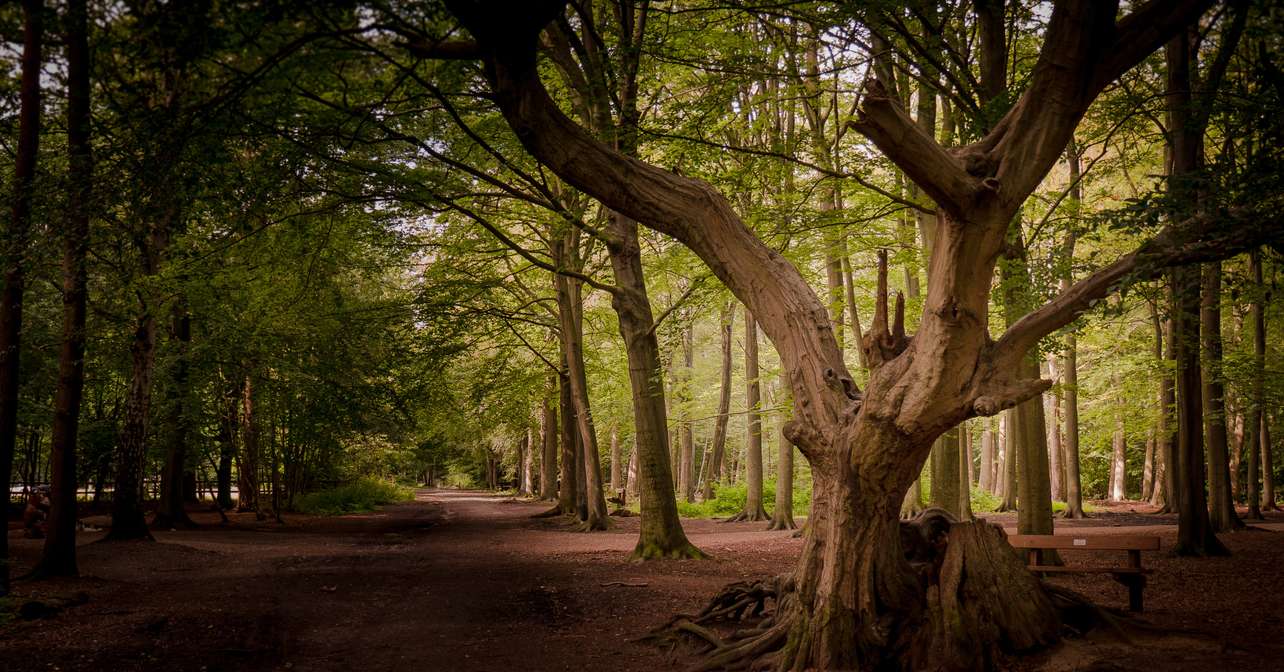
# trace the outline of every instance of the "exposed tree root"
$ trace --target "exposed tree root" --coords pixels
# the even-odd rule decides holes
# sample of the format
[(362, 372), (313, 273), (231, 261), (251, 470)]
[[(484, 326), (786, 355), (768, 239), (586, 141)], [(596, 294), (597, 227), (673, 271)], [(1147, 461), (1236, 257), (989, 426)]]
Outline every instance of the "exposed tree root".
[[(1101, 608), (1075, 592), (1035, 579), (1002, 539), (1002, 530), (982, 522), (958, 524), (946, 511), (928, 509), (913, 521), (902, 523), (901, 538), (908, 564), (919, 577), (924, 591), (922, 611), (902, 613), (900, 621), (881, 624), (889, 629), (881, 663), (866, 658), (860, 669), (993, 669), (1011, 658), (1051, 646), (1062, 636), (1076, 637), (1103, 627), (1124, 643), (1151, 627), (1119, 611)], [(809, 666), (805, 642), (796, 642), (790, 637), (806, 630), (817, 615), (807, 612), (791, 575), (754, 581), (727, 584), (697, 615), (678, 615), (640, 640), (674, 648), (689, 644), (698, 658), (688, 671), (794, 669)], [(862, 645), (853, 638), (852, 647)]]
[(706, 554), (689, 542), (685, 542), (672, 547), (640, 540), (628, 559), (633, 562), (642, 562), (651, 560), (674, 559), (707, 559)]
[(766, 521), (770, 519), (761, 505), (755, 512), (747, 508), (742, 510), (738, 513), (720, 522), (728, 523), (741, 522), (751, 522)]
[(611, 512), (607, 515), (614, 517), (635, 517), (639, 514), (624, 508), (618, 508)]
[(783, 516), (779, 517), (773, 516), (767, 528), (768, 531), (785, 530), (791, 530), (798, 529), (798, 526), (792, 516)]
[(530, 515), (530, 517), (535, 519), (544, 518), (551, 518), (559, 516), (565, 513), (560, 505), (554, 505), (552, 508), (540, 513)]

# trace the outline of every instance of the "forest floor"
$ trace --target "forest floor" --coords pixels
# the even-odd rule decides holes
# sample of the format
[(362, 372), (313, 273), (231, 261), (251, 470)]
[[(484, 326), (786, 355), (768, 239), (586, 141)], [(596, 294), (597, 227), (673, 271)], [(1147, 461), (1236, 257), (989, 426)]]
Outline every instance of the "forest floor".
[[(765, 532), (765, 524), (684, 520), (691, 541), (713, 556), (711, 560), (632, 564), (625, 560), (636, 539), (637, 519), (618, 519), (609, 533), (573, 533), (559, 520), (529, 518), (547, 507), (479, 492), (420, 490), (414, 502), (386, 507), (379, 512), (332, 518), (288, 516), (284, 525), (238, 514), (224, 527), (213, 513), (195, 513), (200, 529), (156, 532), (157, 542), (97, 543), (102, 533), (81, 533), (80, 579), (17, 583), (10, 606), (36, 601), (64, 608), (41, 619), (0, 622), (0, 671), (127, 670), (598, 670), (650, 672), (683, 667), (685, 652), (672, 653), (632, 641), (679, 612), (695, 612), (724, 583), (781, 573), (791, 568), (802, 544), (788, 532)], [(1145, 562), (1152, 569), (1144, 619), (1165, 637), (1142, 637), (1127, 645), (1105, 636), (1073, 641), (1048, 654), (1019, 661), (1021, 669), (1064, 670), (1284, 670), (1284, 514), (1275, 513), (1256, 531), (1222, 535), (1233, 557), (1195, 560), (1148, 553)], [(1175, 520), (1138, 505), (1099, 506), (1091, 520), (1057, 522), (1058, 530), (1086, 534), (1156, 534), (1169, 549), (1175, 540)], [(1110, 608), (1126, 606), (1126, 590), (1105, 576), (1056, 578)], [(19, 575), (37, 558), (41, 543), (10, 533)], [(1107, 562), (1116, 559), (1082, 552), (1067, 559), (1072, 563)], [(987, 516), (1011, 529), (1013, 516)]]

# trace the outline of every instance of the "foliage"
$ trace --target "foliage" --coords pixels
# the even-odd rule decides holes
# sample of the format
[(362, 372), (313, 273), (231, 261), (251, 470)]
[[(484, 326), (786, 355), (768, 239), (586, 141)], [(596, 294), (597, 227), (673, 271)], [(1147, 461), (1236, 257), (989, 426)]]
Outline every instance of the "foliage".
[(295, 505), (299, 512), (312, 515), (332, 516), (372, 511), (380, 505), (414, 500), (414, 491), (410, 488), (371, 478), (362, 478), (353, 482), (317, 492), (307, 493), (299, 497)]

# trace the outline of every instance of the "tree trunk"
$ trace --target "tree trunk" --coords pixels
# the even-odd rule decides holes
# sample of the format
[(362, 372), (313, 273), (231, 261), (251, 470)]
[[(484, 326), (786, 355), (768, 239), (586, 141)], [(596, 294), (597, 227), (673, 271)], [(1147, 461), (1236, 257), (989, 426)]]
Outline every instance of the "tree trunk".
[(1253, 327), (1253, 356), (1250, 378), (1250, 397), (1246, 402), (1247, 412), (1245, 421), (1244, 442), (1248, 459), (1246, 497), (1249, 510), (1248, 518), (1258, 520), (1263, 520), (1261, 494), (1259, 486), (1259, 470), (1266, 450), (1259, 451), (1259, 445), (1265, 447), (1260, 438), (1263, 421), (1265, 341), (1265, 325), (1263, 305), (1263, 286), (1260, 250), (1253, 250), (1250, 254), (1250, 279), (1254, 286), (1250, 306), (1250, 317)]
[[(1075, 334), (1067, 334), (1062, 367), (1065, 410), (1064, 454), (1066, 507), (1063, 514), (1067, 518), (1085, 518), (1081, 493), (1078, 406), (1077, 399), (1078, 386), (1077, 375), (1077, 341)], [(1069, 286), (1069, 282), (1063, 279), (1061, 287), (1063, 292)]]
[(1000, 486), (999, 496), (1002, 499), (997, 511), (1017, 511), (1017, 481), (1018, 477), (1017, 462), (1018, 439), (1016, 435), (1017, 419), (1017, 410), (1010, 409), (1004, 413), (1000, 423), (1000, 438), (1002, 442), (1001, 461), (999, 476)]
[(175, 350), (167, 421), (166, 460), (161, 476), (161, 494), (153, 524), (155, 529), (168, 529), (180, 527), (191, 527), (195, 525), (186, 512), (182, 488), (186, 468), (190, 421), (186, 404), (189, 394), (189, 356), (191, 337), (191, 320), (184, 301), (180, 298), (174, 307), (171, 341)]
[(1233, 531), (1245, 527), (1237, 515), (1231, 495), (1224, 383), (1222, 379), (1222, 347), (1220, 302), (1221, 286), (1221, 262), (1205, 263), (1202, 273), (1200, 323), (1202, 355), (1201, 359), (1203, 384), (1202, 395), (1208, 470), (1208, 495), (1211, 508), (1210, 521), (1215, 532)]
[(239, 442), (239, 386), (226, 379), (220, 368), (219, 384), (223, 385), (223, 394), (216, 396), (216, 413), (218, 421), (218, 441), (220, 453), (217, 476), (218, 482), (217, 504), (222, 510), (232, 509), (231, 486), (233, 459), (237, 459)]
[(1145, 448), (1141, 486), (1141, 490), (1139, 499), (1142, 501), (1149, 501), (1154, 483), (1154, 465), (1155, 441), (1153, 437), (1149, 437), (1145, 444)]
[(541, 461), (540, 496), (542, 500), (556, 501), (558, 497), (557, 455), (558, 449), (558, 426), (557, 410), (552, 398), (558, 387), (557, 381), (559, 376), (552, 374), (541, 404), (540, 428), (541, 434)]
[(758, 336), (755, 316), (746, 307), (745, 314), (745, 334), (744, 339), (747, 418), (747, 439), (745, 452), (747, 495), (745, 508), (728, 521), (758, 521), (769, 520), (763, 504), (763, 459), (761, 425), (761, 397), (758, 360)]
[[(1061, 393), (1057, 392), (1044, 395), (1043, 399), (1045, 414), (1048, 420), (1047, 425), (1047, 431), (1049, 450), (1051, 496), (1054, 501), (1065, 501), (1064, 476), (1063, 460), (1064, 450), (1062, 443), (1060, 410), (1061, 404)], [(1058, 376), (1056, 366), (1056, 358), (1052, 353), (1048, 353), (1046, 360), (1048, 379), (1056, 383)]]
[(577, 474), (577, 464), (583, 464), (577, 459), (579, 452), (577, 447), (578, 437), (574, 416), (575, 410), (565, 363), (565, 351), (563, 347), (562, 358), (563, 367), (558, 377), (560, 432), (561, 458), (559, 475), (558, 508), (563, 515), (578, 516), (579, 492)]
[(990, 423), (986, 422), (981, 439), (981, 461), (979, 487), (986, 492), (993, 493), (994, 489), (993, 485), (995, 466), (995, 438), (994, 433), (990, 428)]
[(618, 290), (612, 298), (627, 353), (634, 418), (634, 461), (628, 481), (636, 484), (640, 514), (640, 535), (631, 557), (638, 560), (685, 557), (702, 557), (702, 553), (689, 542), (682, 527), (673, 492), (672, 464), (667, 453), (669, 442), (662, 372), (650, 303), (646, 295), (636, 221), (616, 213), (610, 228), (609, 250)]
[[(69, 0), (65, 14), (68, 91), (67, 130), (68, 152), (68, 199), (65, 229), (63, 233), (63, 324), (51, 441), (52, 501), (43, 554), (35, 573), (39, 576), (76, 576), (78, 572), (75, 545), (77, 513), (77, 453), (78, 423), (83, 396), (87, 289), (86, 261), (89, 239), (90, 202), (92, 197), (92, 149), (90, 141), (90, 93), (86, 0)], [(8, 470), (0, 465), (0, 487), (9, 488)], [(5, 577), (0, 574), (0, 595), (4, 594)], [(0, 546), (0, 564), (6, 556), (4, 547)]]
[(623, 471), (621, 445), (620, 445), (618, 428), (613, 422), (610, 431), (610, 489), (612, 494), (617, 494), (623, 488)]
[(972, 461), (970, 432), (965, 422), (957, 428), (958, 438), (957, 446), (958, 452), (958, 458), (957, 517), (963, 521), (970, 521), (973, 517), (971, 506), (971, 468)]
[[(6, 233), (4, 283), (0, 296), (0, 483), (5, 489), (4, 508), (7, 515), (12, 468), (16, 447), (20, 373), (19, 361), (25, 282), (25, 266), (40, 134), (42, 21), (44, 9), (42, 0), (23, 0), (23, 49), (21, 59), (21, 79), (18, 142), (14, 173), (13, 196), (10, 225)], [(0, 597), (9, 593), (8, 544), (7, 534), (0, 535)]]
[(585, 507), (581, 517), (587, 530), (604, 530), (610, 524), (603, 491), (596, 433), (592, 419), (583, 354), (581, 282), (558, 274), (556, 280), (559, 309), (560, 335), (565, 346), (569, 380), (576, 424), (578, 453), (582, 460), (583, 478)]
[(1109, 489), (1108, 497), (1111, 502), (1120, 502), (1126, 500), (1126, 489), (1125, 485), (1126, 475), (1126, 438), (1124, 430), (1122, 416), (1116, 419), (1116, 427), (1112, 437), (1112, 453), (1110, 467)]
[(1198, 338), (1199, 288), (1199, 271), (1197, 267), (1173, 269), (1174, 295), (1176, 299), (1173, 310), (1175, 355), (1179, 367), (1176, 386), (1178, 417), (1178, 459), (1181, 493), (1178, 530), (1178, 542), (1175, 551), (1178, 555), (1227, 555), (1228, 551), (1215, 536), (1208, 514), (1205, 487), (1201, 386)]
[(681, 337), (682, 343), (683, 365), (680, 370), (678, 409), (679, 442), (680, 446), (679, 490), (686, 501), (693, 502), (695, 498), (694, 447), (692, 427), (690, 419), (690, 390), (693, 368), (693, 330), (690, 322), (683, 328)]
[(238, 511), (254, 511), (257, 520), (264, 520), (260, 499), (261, 479), (261, 454), (259, 422), (256, 412), (256, 403), (254, 386), (250, 373), (245, 373), (239, 393), (239, 424), (241, 452), (238, 457)]
[[(785, 429), (789, 412), (781, 410), (778, 435), (778, 449), (776, 465), (776, 474), (775, 503), (768, 530), (785, 530), (796, 529), (793, 508), (794, 468), (793, 452), (794, 446), (787, 436)], [(785, 407), (790, 405), (788, 394), (788, 382), (782, 372), (780, 383), (781, 397), (777, 405)]]
[(732, 331), (736, 303), (726, 302), (720, 312), (719, 328), (721, 340), (721, 377), (719, 403), (713, 438), (711, 466), (706, 472), (703, 495), (705, 502), (714, 498), (714, 484), (722, 482), (731, 394), (732, 360)]
[(1274, 477), (1269, 421), (1267, 415), (1263, 413), (1259, 435), (1261, 448), (1261, 469), (1263, 485), (1262, 494), (1262, 510), (1279, 510), (1275, 497), (1273, 475)]
[(112, 506), (111, 530), (107, 538), (113, 540), (151, 539), (144, 517), (144, 470), (155, 353), (155, 318), (144, 308), (145, 314), (137, 320), (131, 347), (131, 381), (125, 404), (123, 423), (118, 438)]
[(943, 434), (933, 446), (931, 457), (932, 462), (931, 505), (945, 510), (957, 517), (961, 516), (958, 472), (960, 468), (959, 455), (959, 428), (955, 427)]

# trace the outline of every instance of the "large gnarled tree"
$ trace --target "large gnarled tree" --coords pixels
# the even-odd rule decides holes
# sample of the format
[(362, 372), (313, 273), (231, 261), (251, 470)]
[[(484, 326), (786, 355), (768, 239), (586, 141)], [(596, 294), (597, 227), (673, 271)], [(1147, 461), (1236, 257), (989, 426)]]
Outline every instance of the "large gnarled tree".
[(1230, 254), (1273, 233), (1279, 222), (1249, 216), (1233, 240), (1218, 235), (1210, 219), (1182, 221), (1018, 320), (995, 341), (986, 329), (992, 276), (1013, 216), (1061, 155), (1078, 121), (1103, 88), (1201, 15), (1210, 2), (1198, 0), (1149, 1), (1117, 21), (1118, 3), (1095, 0), (1062, 0), (1053, 6), (1042, 52), (1023, 95), (985, 137), (968, 146), (947, 150), (919, 128), (877, 80), (870, 82), (856, 126), (938, 205), (926, 301), (917, 334), (906, 336), (899, 310), (893, 325), (887, 306), (885, 270), (871, 331), (864, 344), (872, 374), (863, 395), (849, 377), (826, 307), (795, 267), (753, 235), (723, 196), (703, 181), (669, 172), (616, 151), (564, 115), (541, 82), (537, 58), (540, 31), (564, 11), (564, 1), (523, 2), (499, 10), (494, 3), (453, 0), (447, 4), (472, 37), (437, 44), (440, 56), (480, 58), (495, 102), (525, 147), (554, 173), (617, 212), (676, 239), (696, 253), (751, 312), (778, 349), (795, 401), (788, 435), (812, 465), (814, 496), (804, 549), (793, 575), (777, 584), (778, 606), (771, 627), (715, 654), (720, 664), (773, 651), (782, 669), (985, 668), (1000, 652), (1033, 648), (1057, 639), (1057, 613), (1038, 583), (1001, 544), (1001, 532), (978, 523), (951, 526), (939, 575), (922, 583), (902, 551), (898, 516), (903, 496), (919, 473), (937, 436), (970, 417), (994, 414), (1047, 390), (1049, 382), (1022, 376), (1021, 363), (1030, 347), (1130, 280), (1152, 276), (1167, 266)]

